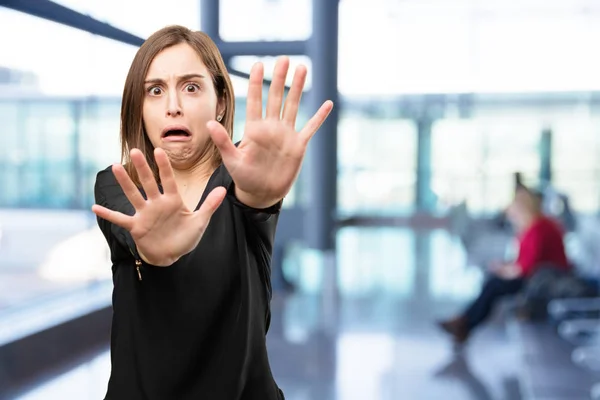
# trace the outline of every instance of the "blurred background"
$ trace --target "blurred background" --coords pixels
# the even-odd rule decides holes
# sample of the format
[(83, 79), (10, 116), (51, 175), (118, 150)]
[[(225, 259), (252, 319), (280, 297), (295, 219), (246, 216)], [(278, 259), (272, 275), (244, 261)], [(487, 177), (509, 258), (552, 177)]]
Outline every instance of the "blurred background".
[(236, 98), (235, 139), (242, 138), (248, 72), (255, 61), (265, 62), (267, 79), (277, 55), (290, 54), (293, 66), (304, 62), (310, 69), (299, 125), (327, 98), (336, 102), (335, 112), (312, 141), (301, 176), (283, 205), (273, 260), (273, 319), (268, 341), (274, 376), (289, 400), (494, 399), (580, 400), (598, 395), (593, 383), (600, 380), (600, 350), (597, 346), (599, 305), (595, 298), (555, 304), (548, 316), (535, 321), (519, 319), (514, 310), (515, 296), (504, 300), (466, 348), (457, 353), (448, 337), (436, 329), (435, 321), (460, 311), (480, 290), (490, 261), (510, 258), (515, 252), (514, 233), (502, 214), (514, 195), (516, 178), (544, 193), (544, 212), (563, 222), (568, 255), (580, 276), (593, 284), (600, 275), (600, 53), (593, 50), (600, 41), (600, 3), (596, 0), (170, 0), (0, 0), (0, 399), (103, 399), (110, 368), (108, 348), (112, 282), (108, 248), (90, 209), (96, 172), (119, 160), (120, 99), (127, 70), (139, 45), (153, 32), (171, 23), (205, 31), (218, 43), (234, 81)]

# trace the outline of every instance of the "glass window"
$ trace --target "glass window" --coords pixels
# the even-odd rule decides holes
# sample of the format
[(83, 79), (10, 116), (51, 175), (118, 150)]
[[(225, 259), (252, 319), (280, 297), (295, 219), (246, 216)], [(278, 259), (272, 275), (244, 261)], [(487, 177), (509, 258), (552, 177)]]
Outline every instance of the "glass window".
[[(41, 326), (34, 310), (47, 299), (80, 289), (88, 290), (98, 282), (110, 282), (110, 264), (106, 242), (97, 228), (94, 217), (88, 207), (93, 203), (93, 173), (118, 159), (119, 106), (124, 80), (136, 48), (15, 11), (0, 7), (0, 37), (16, 39), (0, 42), (0, 166), (0, 265), (2, 288), (0, 295), (0, 312), (7, 306), (30, 310), (32, 317), (19, 322), (36, 324), (38, 330)], [(110, 291), (104, 299), (106, 305), (110, 305)], [(106, 102), (110, 110), (102, 109)], [(18, 329), (28, 330), (20, 325)]]
[(349, 227), (341, 229), (337, 234), (338, 274), (338, 283), (341, 294), (352, 297), (358, 297), (384, 293), (388, 296), (402, 298), (411, 296), (415, 289), (415, 270), (414, 237), (410, 231), (393, 228), (375, 228)]
[(587, 51), (594, 46), (600, 33), (600, 27), (597, 22), (597, 15), (582, 12), (576, 2), (562, 2), (561, 6), (553, 2), (540, 2), (536, 7), (532, 7), (528, 10), (496, 5), (485, 10), (476, 13), (476, 18), (473, 22), (474, 33), (472, 37), (473, 55), (476, 61), (477, 75), (476, 90), (481, 91), (554, 91), (567, 91), (599, 89), (600, 83), (596, 77), (600, 64), (600, 55)]
[(600, 157), (600, 121), (597, 116), (590, 118), (589, 114), (579, 116), (575, 114), (570, 118), (563, 118), (554, 122), (552, 126), (552, 150), (553, 182), (557, 189), (569, 196), (573, 209), (578, 212), (589, 213), (596, 212), (600, 207), (600, 172), (598, 161)]
[(22, 116), (22, 109), (17, 102), (2, 100), (0, 103), (0, 120), (3, 122), (0, 125), (0, 186), (2, 189), (0, 192), (0, 207), (13, 207), (18, 204), (20, 191), (18, 183), (19, 179), (18, 175), (21, 165), (24, 160), (24, 156), (21, 151), (20, 141), (20, 137), (17, 133), (21, 130), (21, 126), (24, 120)]
[(432, 189), (440, 201), (452, 204), (467, 199), (470, 208), (475, 207), (481, 207), (483, 202), (484, 190), (482, 183), (483, 177), (482, 167), (484, 157), (483, 150), (484, 136), (478, 131), (472, 120), (462, 120), (447, 119), (437, 121), (432, 125), (431, 140), (431, 166), (432, 170), (431, 181)]
[[(422, 6), (416, 2), (387, 2), (374, 6), (370, 2), (352, 1), (340, 1), (339, 82), (340, 92), (346, 95), (360, 95), (371, 94), (396, 95), (401, 93), (440, 92), (452, 92), (468, 90), (472, 69), (468, 36), (472, 32), (467, 13), (459, 7), (438, 4), (431, 6)], [(385, 84), (375, 84), (381, 77), (385, 77)], [(386, 38), (393, 38), (393, 46)]]
[(220, 35), (223, 40), (230, 41), (273, 41), (304, 40), (309, 38), (312, 32), (312, 0), (215, 0), (220, 2)]
[[(514, 92), (584, 90), (600, 88), (597, 72), (600, 68), (600, 55), (588, 50), (596, 45), (600, 32), (597, 12), (584, 12), (581, 3), (565, 1), (534, 1), (527, 4), (503, 2), (427, 1), (393, 1), (373, 3), (356, 0), (345, 0), (340, 2), (339, 84), (341, 92), (346, 95), (416, 93), (495, 92)], [(374, 85), (372, 79), (365, 79), (365, 71), (373, 71), (373, 60), (377, 60), (377, 76), (385, 76), (385, 85)], [(381, 38), (393, 38), (393, 45)]]
[(120, 147), (120, 111), (121, 103), (120, 98), (105, 97), (97, 100), (81, 100), (74, 106), (79, 108), (78, 116), (79, 138), (79, 152), (80, 157), (79, 164), (82, 182), (83, 207), (88, 208), (94, 203), (94, 196), (93, 189), (97, 173), (114, 163), (119, 163), (121, 158)]
[[(252, 67), (256, 62), (262, 62), (264, 66), (264, 79), (272, 79), (272, 76), (277, 57), (240, 56), (231, 57), (231, 66), (236, 70), (249, 74)], [(312, 66), (311, 59), (306, 56), (290, 56), (290, 66), (286, 82), (286, 85), (290, 86), (292, 82), (295, 70), (298, 65), (302, 64), (307, 67), (307, 75), (304, 90), (305, 92), (310, 90), (312, 83)], [(239, 95), (246, 95), (246, 91), (245, 91)], [(268, 89), (268, 85), (265, 88), (265, 94)]]
[[(0, 67), (6, 70), (11, 82), (0, 82), (0, 85), (9, 83), (9, 92), (20, 95), (42, 96), (46, 95), (75, 96), (121, 95), (126, 75), (137, 48), (45, 20), (4, 8), (0, 8), (0, 36), (6, 38), (18, 36), (18, 40), (4, 40), (0, 42)], [(41, 36), (38, 32), (45, 32)]]
[(432, 186), (438, 197), (452, 204), (465, 199), (471, 212), (488, 214), (500, 211), (509, 203), (513, 193), (515, 172), (521, 172), (528, 182), (536, 184), (539, 171), (539, 144), (542, 127), (541, 122), (534, 118), (523, 118), (500, 115), (496, 117), (487, 116), (466, 120), (456, 120), (448, 119), (437, 121), (432, 128)]
[(11, 102), (6, 99), (0, 102), (0, 115), (5, 110), (13, 110), (12, 115), (2, 127), (2, 139), (6, 155), (0, 162), (0, 180), (4, 185), (4, 189), (0, 195), (0, 207), (57, 208), (78, 207), (77, 158), (77, 135), (74, 117), (75, 110), (71, 102), (42, 100), (23, 100)]
[(82, 13), (138, 36), (144, 39), (156, 31), (167, 25), (178, 24), (185, 26), (191, 29), (199, 29), (200, 13), (200, 0), (134, 0), (122, 1), (72, 0), (59, 0), (55, 2)]
[(22, 194), (20, 207), (52, 208), (74, 207), (77, 197), (74, 191), (77, 186), (76, 177), (76, 135), (73, 114), (74, 110), (71, 104), (63, 102), (36, 101), (30, 103), (26, 106), (22, 115), (24, 117), (23, 130), (18, 133), (20, 140), (19, 153), (23, 156), (20, 165), (19, 183), (18, 187)]
[(415, 193), (417, 138), (415, 125), (412, 121), (400, 119), (383, 119), (356, 112), (343, 113), (340, 119), (338, 130), (338, 197), (339, 213), (344, 216), (355, 215), (386, 215), (391, 216), (408, 214), (413, 210)]

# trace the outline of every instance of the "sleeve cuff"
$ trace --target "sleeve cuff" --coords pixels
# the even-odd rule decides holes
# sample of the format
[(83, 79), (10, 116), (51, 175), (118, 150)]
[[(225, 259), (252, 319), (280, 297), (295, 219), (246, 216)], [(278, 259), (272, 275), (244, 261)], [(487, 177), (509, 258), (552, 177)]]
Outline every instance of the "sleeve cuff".
[(235, 185), (232, 181), (228, 189), (227, 195), (232, 203), (246, 212), (253, 214), (263, 214), (271, 215), (276, 214), (280, 212), (282, 206), (283, 200), (278, 201), (277, 203), (267, 208), (261, 209), (254, 208), (246, 205), (239, 200), (235, 195)]

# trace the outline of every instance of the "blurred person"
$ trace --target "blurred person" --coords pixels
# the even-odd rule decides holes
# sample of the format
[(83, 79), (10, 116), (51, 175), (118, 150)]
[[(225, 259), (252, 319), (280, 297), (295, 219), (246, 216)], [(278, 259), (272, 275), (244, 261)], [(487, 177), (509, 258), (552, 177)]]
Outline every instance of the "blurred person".
[(524, 186), (520, 185), (515, 191), (515, 196), (506, 211), (507, 217), (513, 226), (519, 242), (519, 249), (517, 259), (510, 263), (494, 263), (490, 269), (491, 275), (484, 285), (479, 295), (462, 314), (454, 318), (439, 323), (440, 327), (452, 336), (456, 344), (461, 344), (466, 342), (473, 330), (487, 319), (498, 300), (506, 295), (519, 293), (527, 282), (539, 268), (549, 266), (567, 271), (569, 266), (563, 241), (563, 232), (558, 223), (542, 214), (541, 197)]
[(298, 175), (309, 141), (327, 117), (334, 105), (327, 100), (299, 132), (294, 128), (307, 71), (304, 66), (297, 67), (288, 96), (284, 99), (285, 82), (290, 60), (283, 56), (276, 63), (263, 117), (263, 65), (257, 62), (251, 70), (247, 99), (247, 115), (244, 137), (237, 145), (232, 142), (234, 114), (234, 93), (224, 62), (215, 44), (206, 34), (171, 25), (151, 35), (139, 49), (131, 65), (124, 87), (121, 112), (121, 133), (122, 161), (97, 173), (93, 211), (111, 250), (113, 282), (113, 316), (111, 338), (111, 372), (105, 400), (261, 399), (272, 400), (285, 398), (272, 376), (267, 353), (266, 336), (270, 323), (270, 262), (276, 226), (282, 202)]

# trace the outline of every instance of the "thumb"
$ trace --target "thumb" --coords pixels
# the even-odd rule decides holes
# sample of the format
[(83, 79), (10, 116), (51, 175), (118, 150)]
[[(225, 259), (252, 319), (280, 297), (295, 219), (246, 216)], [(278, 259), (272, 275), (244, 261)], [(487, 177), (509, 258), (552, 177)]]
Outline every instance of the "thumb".
[(203, 203), (200, 207), (195, 213), (196, 217), (206, 226), (214, 213), (222, 203), (225, 197), (226, 193), (226, 189), (223, 187), (217, 187), (210, 192)]

